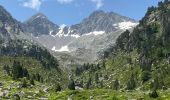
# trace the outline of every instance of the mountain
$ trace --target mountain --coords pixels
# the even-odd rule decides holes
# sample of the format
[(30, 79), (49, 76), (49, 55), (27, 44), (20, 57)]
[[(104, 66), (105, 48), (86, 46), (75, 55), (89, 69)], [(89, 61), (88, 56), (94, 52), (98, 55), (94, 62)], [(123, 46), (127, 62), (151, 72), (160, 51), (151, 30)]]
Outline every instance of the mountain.
[[(33, 35), (33, 37), (35, 41), (36, 41), (53, 52), (54, 55), (60, 58), (63, 57), (63, 53), (70, 56), (69, 58), (71, 57), (79, 59), (78, 62), (82, 61), (85, 62), (92, 62), (98, 59), (98, 56), (101, 55), (102, 51), (103, 51), (111, 45), (115, 43), (116, 38), (126, 29), (130, 29), (130, 30), (138, 24), (138, 22), (132, 19), (120, 15), (112, 12), (96, 11), (95, 11), (88, 17), (83, 20), (79, 24), (68, 26), (61, 26), (59, 27), (48, 20), (45, 16), (41, 14), (37, 14), (35, 15), (27, 21), (24, 23), (27, 25), (26, 29), (29, 29), (25, 31), (31, 34), (35, 33), (40, 35)], [(81, 50), (85, 51), (80, 55), (82, 56), (77, 56), (80, 54), (76, 52), (82, 52)], [(71, 61), (71, 58), (67, 60)], [(48, 27), (52, 27), (51, 29)], [(92, 59), (87, 59), (90, 58)]]
[[(128, 31), (128, 30), (124, 32), (117, 38), (115, 46), (109, 50), (105, 51), (105, 57), (97, 62), (92, 64), (88, 63), (77, 67), (73, 72), (75, 72), (74, 77), (77, 83), (82, 83), (84, 88), (85, 87), (89, 89), (96, 88), (108, 88), (116, 90), (139, 91), (149, 91), (144, 95), (148, 95), (148, 100), (150, 100), (149, 96), (152, 98), (160, 98), (163, 100), (169, 99), (169, 95), (163, 96), (166, 90), (169, 91), (170, 85), (169, 75), (170, 67), (170, 44), (169, 46), (170, 39), (169, 34), (170, 36), (170, 29), (169, 31), (170, 23), (170, 1), (168, 0), (163, 1), (159, 2), (157, 7), (149, 7), (147, 12), (143, 18), (139, 21), (139, 25), (136, 26), (132, 32)], [(150, 93), (150, 91), (154, 91), (154, 95), (158, 93), (155, 91), (165, 91), (162, 93), (159, 92), (159, 97), (151, 95), (153, 92)], [(128, 99), (133, 99), (138, 97), (128, 97)]]
[(72, 35), (72, 34), (80, 36), (91, 33), (92, 32), (101, 32), (108, 33), (113, 32), (119, 29), (126, 29), (131, 28), (136, 25), (137, 21), (134, 20), (124, 16), (122, 16), (116, 13), (112, 12), (106, 12), (99, 10), (100, 11), (95, 11), (86, 18), (81, 21), (83, 22), (79, 22), (81, 23), (74, 25), (69, 26), (71, 27), (66, 26), (62, 28), (59, 29), (61, 29), (59, 33), (57, 34), (60, 35)]
[(17, 35), (18, 36), (20, 34), (20, 30), (21, 32), (22, 30), (20, 27), (18, 22), (14, 19), (12, 17), (1, 5), (0, 7), (0, 39), (6, 41), (10, 39), (15, 39)]
[(41, 13), (37, 13), (37, 14), (33, 16), (25, 22), (23, 23), (25, 24), (24, 28), (26, 32), (32, 33), (32, 35), (37, 36), (44, 35), (53, 34), (57, 32), (58, 32), (58, 30), (59, 26), (50, 21), (49, 21), (47, 17)]
[[(16, 100), (16, 95), (18, 100), (18, 97), (21, 98), (37, 99), (42, 98), (42, 93), (46, 93), (45, 92), (41, 92), (41, 93), (38, 91), (43, 91), (43, 89), (48, 88), (49, 85), (45, 85), (48, 84), (53, 84), (63, 82), (60, 80), (64, 80), (63, 83), (67, 82), (67, 74), (64, 74), (63, 69), (60, 69), (58, 61), (55, 57), (53, 57), (49, 51), (34, 41), (30, 35), (26, 32), (24, 31), (23, 26), (24, 28), (23, 23), (20, 22), (16, 20), (1, 6), (0, 7), (0, 60), (0, 92), (0, 99), (4, 99), (5, 100), (9, 99)], [(51, 88), (53, 87), (52, 85)], [(32, 95), (35, 94), (37, 95)]]
[(4, 42), (5, 40), (5, 42), (9, 42), (10, 40), (14, 40), (21, 39), (19, 40), (26, 39), (29, 41), (32, 41), (33, 43), (33, 39), (24, 31), (22, 27), (23, 27), (23, 24), (12, 17), (10, 13), (8, 13), (1, 5), (0, 7), (0, 40)]
[(81, 23), (74, 25), (73, 24), (70, 28), (70, 30), (73, 30), (73, 33), (78, 33), (80, 35), (86, 34), (92, 32), (98, 31), (102, 31), (106, 33), (114, 32), (115, 31), (119, 29), (124, 28), (120, 25), (126, 24), (127, 26), (126, 28), (130, 27), (135, 25), (136, 21), (127, 17), (122, 16), (113, 12), (96, 11), (94, 12), (88, 17), (84, 19)]

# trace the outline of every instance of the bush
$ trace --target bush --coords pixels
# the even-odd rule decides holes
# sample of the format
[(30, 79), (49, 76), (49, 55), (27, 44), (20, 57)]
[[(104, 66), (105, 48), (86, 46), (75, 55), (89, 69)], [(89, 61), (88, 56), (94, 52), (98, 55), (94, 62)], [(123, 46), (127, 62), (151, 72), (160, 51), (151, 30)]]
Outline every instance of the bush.
[(18, 94), (14, 94), (12, 98), (12, 100), (20, 100), (20, 96)]
[(157, 98), (158, 96), (157, 92), (155, 91), (157, 90), (154, 90), (148, 95), (152, 98)]
[(56, 84), (55, 88), (55, 92), (61, 91), (61, 86), (58, 84)]
[(25, 88), (27, 87), (27, 82), (25, 78), (22, 83), (22, 87)]

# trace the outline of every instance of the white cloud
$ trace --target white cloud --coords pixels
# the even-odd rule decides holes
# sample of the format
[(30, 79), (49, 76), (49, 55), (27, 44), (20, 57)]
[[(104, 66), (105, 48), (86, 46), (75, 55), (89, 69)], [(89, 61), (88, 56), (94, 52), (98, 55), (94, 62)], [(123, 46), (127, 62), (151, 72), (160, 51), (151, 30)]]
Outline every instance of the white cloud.
[(59, 3), (64, 4), (70, 3), (74, 0), (57, 0)]
[(37, 10), (39, 10), (40, 6), (41, 6), (42, 2), (41, 0), (25, 0), (24, 2), (23, 0), (22, 6), (30, 8)]
[[(37, 10), (39, 10), (43, 2), (44, 4), (45, 1), (49, 1), (47, 0), (19, 0), (17, 1), (21, 2), (21, 4), (22, 6)], [(91, 1), (93, 3), (95, 3), (96, 7), (96, 9), (98, 9), (104, 5), (103, 2), (103, 0), (88, 0)], [(61, 4), (66, 4), (70, 3), (74, 1), (77, 1), (75, 0), (54, 0), (60, 3)], [(81, 6), (79, 4), (75, 5), (78, 6), (78, 5)]]
[(89, 0), (92, 2), (96, 4), (96, 9), (98, 9), (104, 5), (103, 2), (103, 0)]

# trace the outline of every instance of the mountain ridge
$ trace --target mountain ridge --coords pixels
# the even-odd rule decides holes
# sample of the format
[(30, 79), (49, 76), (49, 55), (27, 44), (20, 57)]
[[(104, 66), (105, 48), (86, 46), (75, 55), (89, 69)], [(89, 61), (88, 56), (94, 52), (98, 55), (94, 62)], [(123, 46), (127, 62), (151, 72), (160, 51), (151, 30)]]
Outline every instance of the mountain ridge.
[[(124, 16), (122, 16), (116, 13), (112, 12), (107, 12), (99, 10), (92, 13), (78, 24), (73, 25), (69, 26), (55, 27), (51, 29), (49, 29), (50, 26), (53, 27), (55, 23), (51, 24), (49, 23), (53, 23), (47, 21), (48, 19), (47, 17), (43, 17), (46, 21), (45, 22), (42, 22), (45, 20), (38, 20), (42, 18), (39, 18), (43, 14), (37, 14), (30, 18), (30, 22), (29, 19), (26, 24), (27, 24), (39, 31), (41, 29), (45, 30), (44, 28), (46, 28), (46, 32), (46, 33), (41, 34), (41, 30), (36, 36), (33, 35), (34, 40), (36, 41), (47, 48), (51, 51), (52, 51), (54, 55), (60, 53), (66, 53), (70, 55), (72, 57), (78, 57), (78, 59), (84, 59), (91, 62), (98, 59), (98, 53), (104, 50), (105, 48), (103, 47), (109, 47), (109, 46), (114, 44), (115, 40), (120, 34), (122, 32), (127, 29), (132, 29), (139, 23), (134, 20)], [(76, 56), (78, 53), (75, 52), (81, 52), (85, 50), (84, 55), (82, 55), (83, 58)], [(93, 59), (89, 59), (86, 57), (88, 53), (91, 54), (95, 54), (90, 56), (92, 56), (93, 57), (87, 56)], [(43, 27), (43, 23), (44, 23), (46, 22), (48, 23), (45, 24), (46, 27)], [(37, 20), (35, 25), (33, 20), (33, 19)], [(111, 42), (107, 42), (105, 41), (110, 41)], [(32, 34), (34, 31), (33, 29)]]
[[(107, 29), (107, 28), (103, 29), (101, 27), (103, 26), (107, 26), (106, 25), (98, 26), (99, 25), (101, 25), (102, 22), (99, 21), (102, 20), (103, 20), (103, 21), (107, 19), (109, 19), (109, 17), (112, 16), (114, 17), (110, 18), (111, 19), (115, 20), (111, 22), (111, 23), (108, 21), (104, 23), (109, 23), (111, 24), (107, 27), (110, 28), (108, 27), (112, 27), (114, 23), (115, 24), (118, 20), (118, 22), (130, 21), (136, 23), (138, 22), (133, 19), (123, 16), (120, 15), (116, 13), (112, 12), (106, 12), (101, 10), (97, 10), (93, 12), (89, 15), (89, 17), (84, 18), (80, 23), (73, 25), (62, 27), (63, 30), (62, 31), (63, 36), (65, 34), (76, 34), (81, 35), (86, 34), (90, 32), (97, 31), (105, 31), (106, 33), (114, 31), (115, 30)], [(45, 15), (41, 13), (38, 13), (34, 15), (26, 21), (23, 23), (31, 23), (34, 18), (40, 15), (43, 15), (46, 20), (49, 20)], [(91, 29), (89, 29), (87, 28), (91, 26), (89, 25), (85, 26), (85, 28), (83, 28), (80, 27), (84, 27), (82, 26), (85, 25), (85, 24), (90, 22), (92, 21), (93, 23), (93, 19), (97, 19), (97, 17), (102, 17), (100, 18), (102, 19), (98, 18), (100, 19), (94, 23), (96, 23), (96, 25), (92, 25)], [(58, 28), (58, 32), (57, 30), (55, 34), (52, 35), (58, 34), (57, 33), (62, 30), (59, 29), (61, 29), (57, 24), (54, 25), (58, 26), (55, 28)], [(88, 30), (89, 31), (85, 31), (84, 29)], [(80, 30), (77, 28), (81, 28)], [(98, 23), (96, 22), (100, 22), (101, 23)], [(54, 24), (53, 21), (52, 23)], [(84, 25), (80, 25), (82, 24), (83, 24)], [(47, 32), (46, 34), (48, 34)], [(120, 20), (121, 19), (123, 20)]]

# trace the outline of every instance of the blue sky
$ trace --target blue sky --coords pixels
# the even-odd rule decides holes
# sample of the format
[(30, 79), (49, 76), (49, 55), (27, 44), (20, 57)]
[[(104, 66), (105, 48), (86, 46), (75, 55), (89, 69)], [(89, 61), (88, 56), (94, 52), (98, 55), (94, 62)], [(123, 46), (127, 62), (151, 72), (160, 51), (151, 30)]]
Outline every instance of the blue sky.
[(152, 6), (156, 6), (158, 2), (163, 0), (0, 0), (0, 5), (4, 6), (8, 12), (9, 11), (11, 13), (13, 17), (22, 22), (26, 20), (32, 16), (33, 15), (39, 12), (44, 13), (49, 19), (50, 20), (59, 25), (66, 24), (66, 25), (70, 25), (79, 23), (83, 19), (96, 10), (103, 10), (108, 12), (112, 11), (128, 17), (132, 18), (136, 20), (140, 20), (144, 15), (148, 7), (154, 5)]

